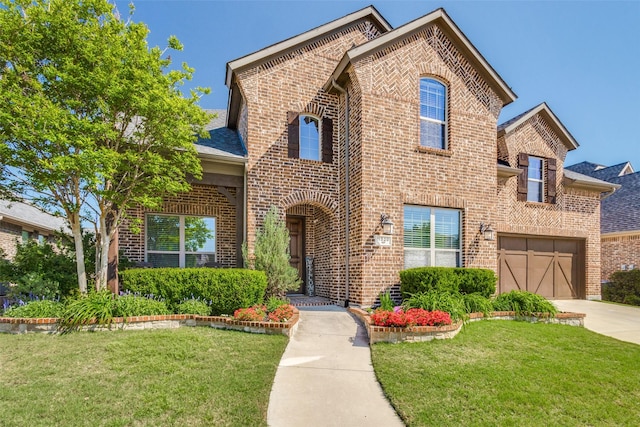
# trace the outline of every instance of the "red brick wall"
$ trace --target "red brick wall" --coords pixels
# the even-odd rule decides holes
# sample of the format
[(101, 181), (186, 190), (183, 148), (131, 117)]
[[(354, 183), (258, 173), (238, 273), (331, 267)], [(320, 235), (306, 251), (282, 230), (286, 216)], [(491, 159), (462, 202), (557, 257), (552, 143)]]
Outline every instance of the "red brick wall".
[(640, 268), (640, 234), (637, 233), (619, 236), (609, 236), (603, 235), (601, 240), (602, 246), (602, 266), (601, 277), (602, 281), (608, 281), (611, 274), (617, 271), (621, 270), (623, 264), (628, 268), (632, 263), (636, 268)]

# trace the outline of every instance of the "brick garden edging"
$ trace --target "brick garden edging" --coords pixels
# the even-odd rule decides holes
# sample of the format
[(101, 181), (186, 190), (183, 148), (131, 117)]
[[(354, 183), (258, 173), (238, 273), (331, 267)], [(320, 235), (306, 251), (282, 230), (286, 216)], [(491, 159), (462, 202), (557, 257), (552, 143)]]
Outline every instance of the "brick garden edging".
[[(245, 332), (278, 335), (282, 334), (291, 337), (297, 328), (299, 317), (299, 310), (293, 306), (293, 317), (286, 322), (274, 322), (240, 321), (232, 317), (220, 316), (174, 315), (142, 316), (123, 318), (114, 318), (111, 325), (102, 325), (94, 323), (83, 326), (81, 330), (92, 331), (103, 331), (117, 329), (123, 330), (170, 329), (186, 326), (190, 327), (205, 326), (221, 329), (236, 330)], [(37, 332), (42, 333), (58, 333), (58, 318), (16, 318), (0, 317), (0, 333), (19, 334)]]
[[(390, 327), (376, 326), (371, 323), (371, 319), (369, 313), (359, 308), (351, 307), (348, 310), (355, 315), (363, 322), (369, 338), (369, 343), (384, 342), (396, 343), (403, 342), (414, 342), (429, 341), (435, 339), (450, 339), (456, 336), (460, 331), (465, 322), (459, 321), (450, 325), (442, 326), (415, 326), (403, 328), (401, 327)], [(517, 316), (515, 312), (493, 312), (491, 317), (487, 320), (523, 320), (534, 323), (538, 322), (562, 324), (573, 326), (584, 326), (585, 313), (557, 313), (555, 318), (543, 313), (537, 316)], [(483, 313), (471, 313), (468, 321), (476, 321), (484, 319)]]

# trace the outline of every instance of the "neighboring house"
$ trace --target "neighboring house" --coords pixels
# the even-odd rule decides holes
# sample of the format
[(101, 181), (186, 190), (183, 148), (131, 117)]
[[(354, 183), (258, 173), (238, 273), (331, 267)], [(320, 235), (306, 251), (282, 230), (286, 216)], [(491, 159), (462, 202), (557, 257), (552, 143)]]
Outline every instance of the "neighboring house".
[[(212, 140), (197, 142), (206, 174), (190, 193), (166, 200), (161, 212), (130, 211), (130, 217), (141, 220), (144, 232), (132, 235), (125, 223), (120, 231), (120, 246), (130, 259), (161, 265), (188, 266), (206, 264), (202, 257), (227, 267), (241, 265), (240, 244), (245, 240), (251, 253), (257, 231), (271, 205), (278, 206), (290, 231), (292, 264), (299, 270), (304, 285), (297, 292), (323, 296), (335, 302), (372, 306), (382, 290), (391, 289), (393, 296), (399, 296), (399, 270), (426, 265), (490, 268), (499, 274), (499, 292), (522, 288), (554, 298), (600, 298), (600, 257), (599, 212), (601, 192), (612, 191), (612, 184), (564, 170), (565, 154), (579, 145), (544, 103), (498, 127), (501, 108), (517, 99), (514, 93), (441, 8), (394, 30), (374, 7), (368, 7), (228, 63), (226, 77), (230, 95), (224, 126), (211, 130)], [(194, 238), (196, 229), (210, 231), (204, 240)]]
[(635, 172), (630, 162), (626, 162), (612, 166), (608, 166), (587, 162), (583, 162), (568, 167), (567, 169), (621, 186), (613, 194), (603, 200), (601, 204), (601, 233), (602, 281), (607, 282), (611, 274), (616, 271), (640, 268), (640, 173)]
[(67, 229), (65, 219), (48, 214), (29, 204), (21, 202), (16, 202), (4, 200), (0, 200), (0, 246), (6, 258), (11, 259), (16, 255), (17, 242), (26, 242), (30, 240), (47, 241), (53, 241), (55, 232)]

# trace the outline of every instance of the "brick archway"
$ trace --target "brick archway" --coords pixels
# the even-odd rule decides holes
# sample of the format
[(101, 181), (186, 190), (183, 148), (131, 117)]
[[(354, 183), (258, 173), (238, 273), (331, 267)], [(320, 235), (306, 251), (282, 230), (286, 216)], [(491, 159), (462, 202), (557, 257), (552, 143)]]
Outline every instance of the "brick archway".
[(281, 212), (286, 212), (287, 209), (296, 205), (307, 204), (319, 207), (332, 215), (337, 215), (338, 209), (338, 203), (331, 197), (318, 191), (308, 190), (304, 190), (300, 191), (296, 191), (283, 198), (279, 202), (279, 207)]

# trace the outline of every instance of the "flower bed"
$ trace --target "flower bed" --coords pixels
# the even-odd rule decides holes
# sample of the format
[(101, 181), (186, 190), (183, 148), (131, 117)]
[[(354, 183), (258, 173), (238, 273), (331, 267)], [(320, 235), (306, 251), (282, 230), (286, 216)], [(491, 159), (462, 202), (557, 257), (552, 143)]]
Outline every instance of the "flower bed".
[[(379, 342), (389, 342), (393, 343), (429, 341), (435, 339), (449, 339), (455, 337), (465, 323), (461, 321), (439, 326), (419, 326), (415, 323), (405, 322), (406, 326), (378, 326), (374, 319), (381, 317), (377, 312), (372, 315), (361, 309), (352, 307), (348, 310), (358, 317), (364, 324), (368, 334), (370, 345)], [(584, 326), (584, 313), (557, 313), (554, 317), (544, 313), (533, 316), (520, 316), (513, 312), (494, 312), (488, 320), (522, 320), (533, 322), (555, 323), (576, 326)], [(480, 313), (471, 313), (468, 321), (475, 321), (484, 319), (484, 315)], [(395, 324), (402, 324), (402, 321)]]
[[(175, 315), (142, 316), (123, 318), (114, 318), (110, 326), (96, 323), (91, 323), (82, 327), (82, 330), (99, 331), (116, 329), (127, 330), (158, 329), (167, 329), (185, 326), (207, 326), (215, 328), (237, 330), (254, 333), (273, 334), (283, 334), (291, 337), (296, 330), (299, 317), (299, 313), (296, 307), (291, 307), (292, 317), (285, 321), (244, 321), (225, 316), (202, 316), (181, 314)], [(14, 318), (0, 317), (0, 333), (6, 333), (19, 334), (32, 332), (55, 333), (59, 331), (57, 318)]]

